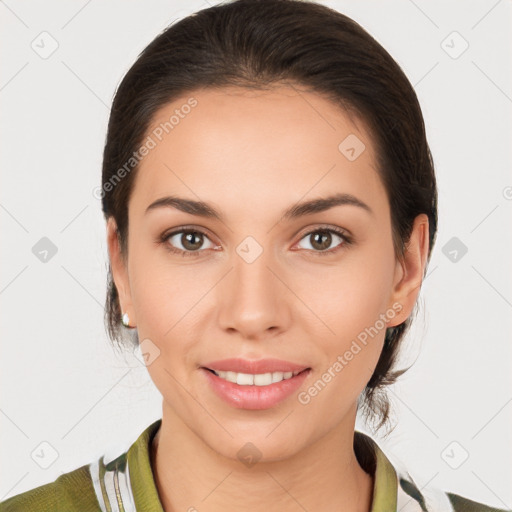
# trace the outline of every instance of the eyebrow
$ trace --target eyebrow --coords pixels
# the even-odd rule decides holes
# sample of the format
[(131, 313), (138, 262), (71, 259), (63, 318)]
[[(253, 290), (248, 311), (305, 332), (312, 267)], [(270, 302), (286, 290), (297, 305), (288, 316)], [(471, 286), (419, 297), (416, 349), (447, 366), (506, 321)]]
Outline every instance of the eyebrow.
[[(297, 204), (289, 208), (282, 213), (282, 219), (291, 220), (305, 216), (326, 211), (337, 206), (348, 205), (358, 207), (373, 215), (373, 212), (367, 204), (350, 194), (341, 193), (322, 198), (314, 199)], [(175, 196), (167, 196), (159, 199), (150, 204), (146, 209), (145, 213), (160, 208), (174, 208), (189, 214), (202, 217), (216, 219), (223, 222), (223, 215), (211, 205), (202, 201), (198, 201), (182, 198)]]

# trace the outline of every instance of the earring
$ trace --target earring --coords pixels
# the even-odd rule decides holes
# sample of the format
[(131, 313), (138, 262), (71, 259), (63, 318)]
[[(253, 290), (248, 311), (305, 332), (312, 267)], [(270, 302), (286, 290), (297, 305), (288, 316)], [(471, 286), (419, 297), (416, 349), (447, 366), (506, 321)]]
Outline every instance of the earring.
[(124, 326), (128, 328), (130, 327), (129, 322), (129, 317), (127, 313), (125, 311), (122, 316), (122, 322)]

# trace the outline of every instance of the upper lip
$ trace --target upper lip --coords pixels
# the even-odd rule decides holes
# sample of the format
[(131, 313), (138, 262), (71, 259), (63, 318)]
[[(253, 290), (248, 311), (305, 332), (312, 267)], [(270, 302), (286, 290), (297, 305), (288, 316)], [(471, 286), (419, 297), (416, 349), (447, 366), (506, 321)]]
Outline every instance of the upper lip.
[(238, 358), (231, 358), (229, 359), (217, 360), (205, 364), (204, 367), (211, 370), (222, 371), (232, 371), (237, 373), (260, 374), (275, 372), (290, 372), (301, 371), (309, 368), (308, 366), (287, 361), (271, 358), (256, 360), (250, 360)]

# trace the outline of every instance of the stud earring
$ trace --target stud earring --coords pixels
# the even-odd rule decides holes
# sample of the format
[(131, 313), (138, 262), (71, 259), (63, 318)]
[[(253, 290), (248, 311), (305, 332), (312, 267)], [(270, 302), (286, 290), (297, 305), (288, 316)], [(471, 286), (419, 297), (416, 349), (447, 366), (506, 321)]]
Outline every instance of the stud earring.
[(129, 322), (129, 317), (127, 313), (125, 311), (122, 316), (122, 322), (124, 326), (128, 328), (130, 327)]

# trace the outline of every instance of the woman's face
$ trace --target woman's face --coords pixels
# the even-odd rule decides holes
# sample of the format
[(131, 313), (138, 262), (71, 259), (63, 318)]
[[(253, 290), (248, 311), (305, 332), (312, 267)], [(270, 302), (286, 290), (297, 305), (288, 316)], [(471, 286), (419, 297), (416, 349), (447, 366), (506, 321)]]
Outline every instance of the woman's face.
[[(257, 92), (233, 88), (197, 91), (159, 110), (148, 133), (154, 142), (139, 166), (129, 206), (128, 260), (125, 268), (115, 256), (116, 245), (110, 245), (115, 282), (120, 294), (122, 310), (129, 313), (131, 325), (136, 325), (151, 377), (164, 399), (164, 411), (218, 452), (234, 459), (245, 442), (252, 442), (268, 460), (287, 457), (301, 450), (336, 428), (353, 430), (358, 397), (372, 375), (382, 349), (386, 328), (401, 323), (411, 313), (419, 282), (405, 284), (406, 273), (394, 254), (388, 197), (376, 170), (374, 146), (363, 126), (356, 125), (338, 108), (318, 95), (284, 86), (271, 91)], [(296, 379), (299, 383), (288, 396), (279, 393), (266, 401), (247, 397), (248, 387), (238, 396), (233, 384), (227, 386), (228, 400), (216, 391), (220, 379), (204, 368), (211, 362), (231, 358), (254, 360), (274, 358), (310, 369)], [(149, 208), (155, 202), (170, 196), (188, 201), (188, 209), (162, 204)], [(338, 195), (339, 202), (302, 208), (303, 204)], [(194, 202), (205, 203), (221, 217), (207, 216)]]

